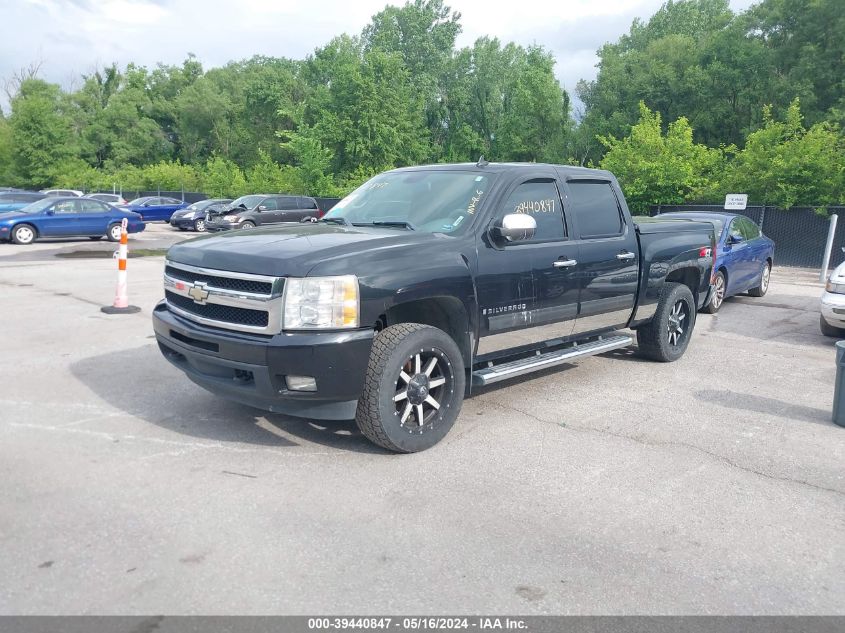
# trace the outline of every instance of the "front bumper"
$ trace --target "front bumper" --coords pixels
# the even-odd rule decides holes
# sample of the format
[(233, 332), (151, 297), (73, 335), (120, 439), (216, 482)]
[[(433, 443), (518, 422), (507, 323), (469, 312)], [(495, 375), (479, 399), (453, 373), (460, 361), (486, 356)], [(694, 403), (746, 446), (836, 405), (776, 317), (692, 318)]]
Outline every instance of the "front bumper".
[(822, 316), (827, 323), (833, 327), (845, 329), (845, 294), (832, 293), (825, 291), (821, 299), (821, 312)]
[[(169, 310), (164, 302), (160, 302), (153, 311), (153, 325), (160, 349), (167, 360), (180, 369), (195, 383), (216, 395), (269, 411), (314, 419), (353, 419), (363, 387), (374, 331), (369, 329), (343, 332), (283, 333), (272, 336), (249, 334), (204, 326), (178, 316)], [(305, 392), (287, 390), (286, 375), (311, 376), (316, 379), (317, 391)]]
[(198, 217), (188, 216), (175, 217), (171, 216), (170, 225), (176, 228), (194, 228), (194, 223)]
[(221, 219), (206, 219), (206, 230), (211, 232), (232, 230), (239, 229), (242, 223), (233, 223), (224, 221)]

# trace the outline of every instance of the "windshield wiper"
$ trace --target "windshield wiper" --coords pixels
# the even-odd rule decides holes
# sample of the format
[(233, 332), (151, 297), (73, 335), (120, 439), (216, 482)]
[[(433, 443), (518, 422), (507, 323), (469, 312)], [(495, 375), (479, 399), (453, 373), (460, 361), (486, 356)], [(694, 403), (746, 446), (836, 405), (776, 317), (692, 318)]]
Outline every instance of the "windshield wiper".
[(405, 228), (409, 230), (416, 230), (414, 226), (409, 222), (408, 221), (396, 221), (376, 221), (369, 223), (354, 223), (353, 226), (381, 226), (392, 227)]
[(325, 217), (319, 220), (319, 221), (323, 223), (330, 223), (342, 225), (349, 225), (348, 221), (342, 217), (331, 217), (329, 218)]

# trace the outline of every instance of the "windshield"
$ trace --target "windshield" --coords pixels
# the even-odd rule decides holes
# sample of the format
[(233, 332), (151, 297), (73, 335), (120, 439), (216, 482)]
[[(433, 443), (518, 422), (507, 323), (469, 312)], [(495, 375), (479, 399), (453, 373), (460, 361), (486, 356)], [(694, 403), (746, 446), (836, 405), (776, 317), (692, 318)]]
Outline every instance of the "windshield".
[(493, 176), (473, 171), (434, 170), (428, 171), (417, 170), (382, 174), (371, 179), (339, 202), (324, 216), (324, 220), (341, 219), (355, 226), (389, 223), (406, 224), (416, 230), (434, 233), (456, 233), (468, 224), (492, 182)]
[(264, 199), (267, 196), (257, 195), (247, 195), (236, 199), (229, 205), (230, 208), (234, 208), (240, 206), (242, 206), (247, 209), (251, 209), (258, 205), (260, 201)]
[(42, 211), (56, 203), (56, 198), (46, 198), (34, 202), (21, 208), (20, 211), (26, 213), (37, 213)]

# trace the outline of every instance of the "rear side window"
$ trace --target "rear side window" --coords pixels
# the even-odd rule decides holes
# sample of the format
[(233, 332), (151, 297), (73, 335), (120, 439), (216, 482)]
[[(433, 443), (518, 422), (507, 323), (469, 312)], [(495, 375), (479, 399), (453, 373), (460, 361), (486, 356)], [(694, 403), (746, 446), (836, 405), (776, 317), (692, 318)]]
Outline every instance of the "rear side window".
[(572, 209), (577, 219), (577, 224), (580, 237), (584, 239), (617, 236), (621, 234), (623, 226), (621, 212), (615, 195), (609, 182), (597, 181), (569, 181), (568, 186), (570, 192)]
[(283, 196), (278, 198), (278, 208), (281, 209), (290, 210), (299, 208), (297, 202), (297, 198), (292, 196)]
[(501, 216), (516, 213), (522, 213), (532, 216), (538, 225), (532, 242), (565, 239), (566, 234), (559, 193), (555, 181), (548, 179), (535, 179), (521, 184), (512, 192), (505, 203)]
[(80, 211), (83, 213), (103, 213), (109, 210), (109, 207), (100, 201), (92, 199), (81, 199), (78, 203), (80, 206)]
[(755, 239), (760, 237), (760, 231), (756, 224), (746, 218), (739, 218), (740, 230), (744, 238), (747, 240)]
[(305, 209), (309, 209), (313, 210), (318, 209), (318, 207), (315, 200), (311, 198), (304, 197), (299, 199), (300, 203), (300, 208)]

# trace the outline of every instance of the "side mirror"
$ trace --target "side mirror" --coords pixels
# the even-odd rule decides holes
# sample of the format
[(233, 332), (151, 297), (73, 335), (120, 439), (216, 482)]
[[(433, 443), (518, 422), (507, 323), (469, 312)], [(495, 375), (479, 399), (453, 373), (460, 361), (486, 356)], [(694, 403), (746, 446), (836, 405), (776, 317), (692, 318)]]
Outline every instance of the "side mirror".
[(266, 211), (268, 207), (265, 205), (259, 205), (257, 208), (258, 211)]
[(731, 245), (738, 244), (744, 241), (745, 240), (741, 237), (734, 235), (729, 235), (727, 242), (727, 243)]
[(51, 216), (55, 214), (55, 212), (53, 209), (49, 209), (44, 212), (45, 214), (46, 215)]
[(502, 238), (510, 242), (530, 240), (534, 237), (537, 226), (536, 220), (530, 215), (518, 213), (503, 216), (501, 223), (495, 227), (495, 232)]

